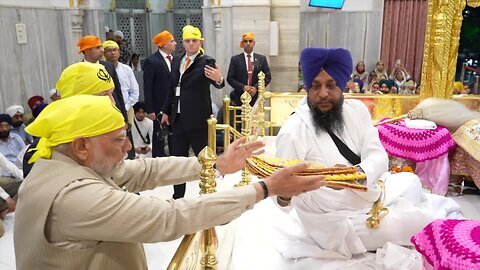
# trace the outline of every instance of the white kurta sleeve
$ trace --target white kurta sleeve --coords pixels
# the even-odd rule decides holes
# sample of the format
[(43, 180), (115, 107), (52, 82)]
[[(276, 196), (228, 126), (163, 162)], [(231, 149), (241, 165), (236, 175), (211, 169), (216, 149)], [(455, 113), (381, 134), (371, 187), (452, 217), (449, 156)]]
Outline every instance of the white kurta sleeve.
[(354, 107), (364, 128), (363, 135), (361, 141), (361, 161), (360, 166), (366, 174), (368, 183), (370, 185), (380, 178), (381, 175), (388, 171), (388, 156), (383, 146), (380, 141), (377, 128), (374, 127), (371, 120), (371, 116), (366, 106), (362, 102), (361, 106), (356, 106)]

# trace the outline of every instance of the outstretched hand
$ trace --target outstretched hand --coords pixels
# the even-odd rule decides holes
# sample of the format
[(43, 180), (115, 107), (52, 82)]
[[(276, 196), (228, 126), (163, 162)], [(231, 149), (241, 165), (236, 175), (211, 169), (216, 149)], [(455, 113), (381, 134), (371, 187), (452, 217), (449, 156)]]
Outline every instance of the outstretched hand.
[(264, 142), (258, 141), (244, 143), (246, 138), (241, 138), (236, 140), (231, 144), (229, 146), (223, 154), (217, 158), (216, 166), (222, 175), (227, 174), (233, 173), (239, 170), (244, 168), (245, 164), (245, 159), (253, 155), (257, 155), (263, 153)]
[(267, 178), (264, 181), (269, 191), (269, 195), (276, 195), (280, 196), (284, 198), (290, 198), (305, 192), (315, 190), (325, 185), (325, 180), (324, 176), (316, 175), (318, 176), (300, 176), (295, 174), (302, 172), (309, 166), (305, 163), (301, 163), (303, 164), (299, 164), (287, 167), (277, 171)]

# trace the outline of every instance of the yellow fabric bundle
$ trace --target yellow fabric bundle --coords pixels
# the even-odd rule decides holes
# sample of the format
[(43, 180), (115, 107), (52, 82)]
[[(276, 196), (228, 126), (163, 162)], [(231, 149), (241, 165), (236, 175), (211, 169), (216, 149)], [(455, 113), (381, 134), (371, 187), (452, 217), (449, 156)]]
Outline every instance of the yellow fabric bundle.
[(92, 95), (115, 88), (113, 80), (103, 65), (94, 63), (84, 62), (80, 62), (71, 65), (64, 69), (55, 87), (59, 91), (62, 98), (72, 97), (71, 96), (84, 94), (88, 95)]
[(125, 126), (124, 118), (120, 112), (107, 96), (79, 95), (68, 98), (59, 100), (50, 104), (38, 116), (25, 130), (30, 134), (37, 137), (41, 137), (37, 147), (33, 149), (37, 151), (28, 162), (31, 163), (36, 162), (38, 158), (51, 159), (51, 148), (58, 145), (71, 142), (75, 139), (81, 137), (94, 137), (116, 130)]

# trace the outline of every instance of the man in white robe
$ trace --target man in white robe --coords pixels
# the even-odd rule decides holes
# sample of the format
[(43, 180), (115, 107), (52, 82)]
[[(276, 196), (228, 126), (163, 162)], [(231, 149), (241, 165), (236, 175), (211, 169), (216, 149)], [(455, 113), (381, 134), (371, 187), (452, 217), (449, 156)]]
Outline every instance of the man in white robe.
[[(366, 106), (359, 100), (343, 100), (342, 90), (345, 86), (352, 69), (352, 61), (349, 51), (341, 49), (306, 48), (301, 55), (301, 61), (303, 76), (308, 92), (307, 97), (300, 103), (295, 112), (283, 125), (278, 135), (276, 143), (276, 155), (280, 157), (320, 162), (328, 166), (355, 166), (367, 175), (367, 179), (364, 183), (368, 188), (367, 193), (348, 190), (337, 190), (325, 187), (291, 198), (277, 198), (276, 202), (289, 216), (291, 222), (275, 225), (277, 248), (284, 258), (298, 258), (309, 257), (325, 259), (350, 259), (353, 255), (383, 247), (388, 242), (403, 245), (411, 245), (410, 238), (435, 218), (460, 217), (459, 207), (452, 199), (430, 194), (422, 188), (417, 176), (410, 173), (388, 174), (388, 157), (379, 139), (377, 130), (372, 124), (370, 115)], [(385, 184), (385, 197), (384, 206), (390, 211), (381, 221), (379, 229), (371, 229), (367, 225), (368, 212), (383, 193), (376, 183), (381, 178)], [(359, 164), (350, 161), (342, 154), (327, 130), (337, 136), (359, 159)]]

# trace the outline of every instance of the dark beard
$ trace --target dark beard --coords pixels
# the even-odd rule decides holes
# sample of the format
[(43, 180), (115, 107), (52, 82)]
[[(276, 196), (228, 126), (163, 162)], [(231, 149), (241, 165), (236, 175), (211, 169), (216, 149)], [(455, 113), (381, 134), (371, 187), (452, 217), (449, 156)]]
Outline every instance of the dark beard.
[(343, 111), (343, 95), (338, 102), (334, 104), (333, 108), (327, 112), (322, 112), (314, 107), (309, 100), (307, 102), (311, 112), (313, 119), (313, 124), (316, 130), (317, 134), (319, 134), (322, 132), (332, 131), (336, 131), (337, 134), (341, 134), (343, 130), (344, 122), (342, 111)]
[(17, 127), (21, 126), (23, 124), (21, 123), (23, 122), (20, 121), (12, 123), (12, 126), (16, 128)]
[(0, 132), (0, 138), (5, 139), (3, 138), (8, 138), (9, 136), (10, 131), (4, 131)]

